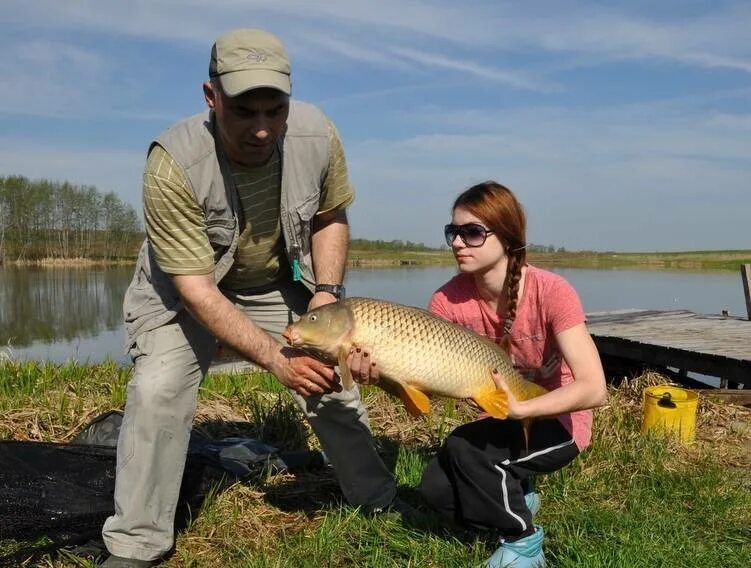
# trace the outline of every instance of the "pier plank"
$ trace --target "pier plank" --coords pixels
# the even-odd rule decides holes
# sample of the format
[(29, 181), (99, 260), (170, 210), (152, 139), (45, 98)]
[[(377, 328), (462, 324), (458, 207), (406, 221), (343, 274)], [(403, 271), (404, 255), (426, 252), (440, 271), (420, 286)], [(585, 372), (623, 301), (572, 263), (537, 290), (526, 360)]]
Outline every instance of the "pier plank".
[(685, 310), (660, 311), (654, 310), (620, 310), (608, 312), (587, 313), (587, 325), (601, 354), (615, 356), (660, 366), (678, 368), (683, 372), (690, 371), (717, 377), (724, 383), (730, 381), (751, 387), (751, 321), (732, 316), (698, 314)]

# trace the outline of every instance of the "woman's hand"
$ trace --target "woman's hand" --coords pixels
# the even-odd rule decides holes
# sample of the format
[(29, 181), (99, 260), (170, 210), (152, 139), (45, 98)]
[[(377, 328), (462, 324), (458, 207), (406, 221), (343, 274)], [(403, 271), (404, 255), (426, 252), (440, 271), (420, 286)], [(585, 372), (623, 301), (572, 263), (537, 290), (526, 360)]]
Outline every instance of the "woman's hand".
[(378, 383), (380, 379), (380, 375), (378, 367), (373, 357), (373, 350), (369, 347), (352, 347), (346, 361), (352, 375), (353, 380), (361, 384), (374, 384)]
[(498, 389), (503, 391), (506, 393), (508, 404), (508, 418), (518, 420), (523, 419), (528, 417), (525, 411), (525, 405), (523, 401), (518, 401), (511, 391), (502, 374), (497, 371), (497, 369), (492, 369), (491, 374), (492, 378)]

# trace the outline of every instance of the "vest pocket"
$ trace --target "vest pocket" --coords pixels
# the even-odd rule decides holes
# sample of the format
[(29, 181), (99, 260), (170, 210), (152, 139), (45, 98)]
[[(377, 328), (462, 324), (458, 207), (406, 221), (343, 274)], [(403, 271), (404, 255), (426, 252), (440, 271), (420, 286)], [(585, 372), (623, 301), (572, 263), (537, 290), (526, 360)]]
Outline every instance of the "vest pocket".
[(320, 198), (320, 190), (309, 195), (302, 204), (299, 205), (296, 209), (301, 222), (305, 223), (310, 221), (318, 211)]

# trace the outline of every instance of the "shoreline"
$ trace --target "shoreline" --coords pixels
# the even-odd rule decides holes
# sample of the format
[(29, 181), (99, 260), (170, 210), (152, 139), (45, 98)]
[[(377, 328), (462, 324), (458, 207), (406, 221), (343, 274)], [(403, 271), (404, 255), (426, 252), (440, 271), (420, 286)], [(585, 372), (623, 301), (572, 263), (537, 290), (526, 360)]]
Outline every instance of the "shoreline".
[[(744, 264), (751, 264), (751, 250), (722, 251), (654, 252), (650, 253), (640, 252), (529, 252), (528, 263), (544, 267), (599, 269), (682, 270), (707, 271), (736, 271)], [(454, 264), (454, 258), (450, 251), (396, 251), (350, 250), (347, 268), (397, 268), (450, 266)], [(78, 268), (132, 266), (137, 261), (135, 256), (131, 258), (107, 259), (82, 257), (70, 258), (50, 258), (11, 260), (0, 260), (0, 268)]]

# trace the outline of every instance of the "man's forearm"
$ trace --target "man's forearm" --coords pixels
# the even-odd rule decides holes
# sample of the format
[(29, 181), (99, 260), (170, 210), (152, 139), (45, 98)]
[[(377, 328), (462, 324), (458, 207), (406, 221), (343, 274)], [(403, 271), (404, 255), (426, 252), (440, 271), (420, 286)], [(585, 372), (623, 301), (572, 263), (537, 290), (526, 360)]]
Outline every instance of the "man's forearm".
[(343, 281), (347, 257), (349, 237), (349, 228), (347, 219), (346, 210), (336, 210), (331, 212), (323, 213), (316, 218), (313, 229), (311, 241), (313, 268), (317, 283), (339, 284)]
[(244, 357), (262, 366), (273, 373), (280, 360), (280, 345), (222, 295), (214, 282), (213, 275), (179, 275), (172, 278), (178, 292), (181, 296), (189, 312), (223, 344), (228, 346)]

